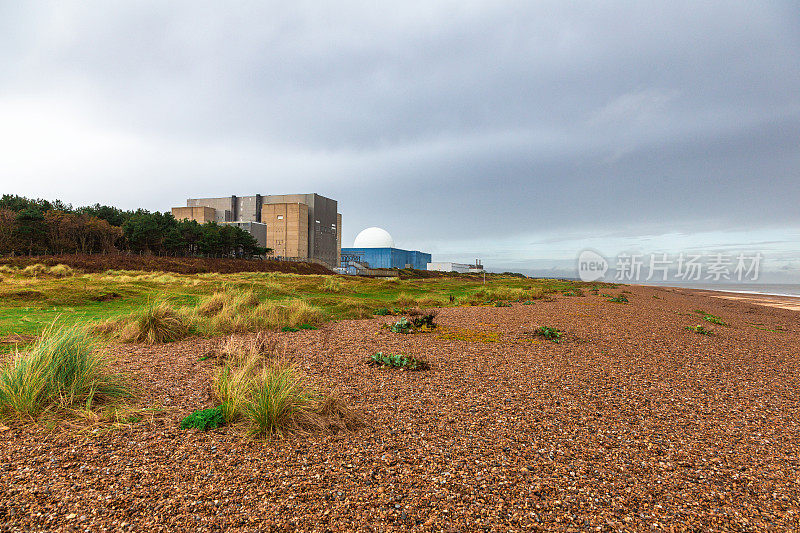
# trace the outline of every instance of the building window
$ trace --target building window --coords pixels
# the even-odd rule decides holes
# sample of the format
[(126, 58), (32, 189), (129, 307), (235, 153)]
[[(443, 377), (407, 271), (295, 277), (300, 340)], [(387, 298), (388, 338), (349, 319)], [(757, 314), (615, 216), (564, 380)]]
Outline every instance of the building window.
[(277, 215), (277, 219), (279, 220), (283, 220), (284, 219), (283, 215)]

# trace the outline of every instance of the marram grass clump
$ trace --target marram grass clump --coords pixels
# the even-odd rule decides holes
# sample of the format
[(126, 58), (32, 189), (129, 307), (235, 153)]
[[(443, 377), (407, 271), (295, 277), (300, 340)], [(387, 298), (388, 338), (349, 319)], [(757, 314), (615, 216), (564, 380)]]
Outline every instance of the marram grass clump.
[(0, 368), (0, 415), (14, 417), (35, 418), (47, 413), (75, 412), (79, 410), (90, 411), (99, 405), (132, 398), (133, 391), (127, 378), (111, 369), (112, 363), (99, 349), (97, 344), (82, 329), (50, 326), (30, 348), (8, 360)]
[(227, 422), (244, 421), (249, 434), (259, 437), (280, 437), (293, 433), (305, 433), (319, 431), (335, 431), (356, 428), (363, 424), (360, 417), (347, 407), (346, 403), (338, 396), (322, 393), (312, 386), (295, 365), (288, 361), (285, 354), (246, 350), (240, 354), (232, 353), (212, 377), (212, 389), (214, 397), (221, 402), (222, 415)]
[(158, 344), (180, 340), (189, 335), (189, 329), (182, 316), (175, 311), (169, 304), (163, 302), (151, 304), (131, 316), (119, 334), (121, 342), (135, 343)]

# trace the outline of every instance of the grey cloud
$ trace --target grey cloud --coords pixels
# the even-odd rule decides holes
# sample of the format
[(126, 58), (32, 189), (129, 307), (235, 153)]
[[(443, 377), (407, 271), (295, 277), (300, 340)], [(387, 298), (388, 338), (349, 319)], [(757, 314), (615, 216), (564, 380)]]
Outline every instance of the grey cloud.
[[(794, 2), (565, 3), (407, 2), (400, 4), (239, 3), (181, 2), (0, 4), (0, 103), (22, 97), (55, 99), (99, 130), (142, 141), (121, 144), (113, 165), (67, 164), (70, 186), (58, 182), (59, 176), (42, 174), (19, 189), (0, 163), (2, 189), (37, 196), (61, 196), (73, 202), (113, 201), (164, 210), (188, 196), (313, 191), (339, 199), (345, 218), (345, 242), (367, 224), (391, 227), (396, 238), (410, 243), (420, 233), (432, 243), (457, 239), (536, 234), (637, 235), (669, 229), (690, 234), (711, 229), (799, 226), (800, 164), (800, 22)], [(94, 185), (109, 175), (119, 177), (117, 186), (101, 191)]]

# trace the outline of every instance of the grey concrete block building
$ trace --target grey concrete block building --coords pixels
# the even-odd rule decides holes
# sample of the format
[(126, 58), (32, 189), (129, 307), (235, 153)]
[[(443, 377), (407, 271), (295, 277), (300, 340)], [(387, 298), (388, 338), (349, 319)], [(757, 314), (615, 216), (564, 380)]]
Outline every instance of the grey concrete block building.
[[(218, 223), (238, 223), (245, 229), (258, 228), (256, 239), (274, 250), (273, 256), (321, 261), (331, 266), (338, 266), (341, 254), (341, 216), (338, 212), (337, 201), (314, 193), (304, 194), (238, 196), (212, 198), (189, 198), (185, 207), (172, 208), (172, 213), (176, 218), (196, 220), (201, 223), (212, 220)], [(241, 223), (259, 223), (248, 226)]]

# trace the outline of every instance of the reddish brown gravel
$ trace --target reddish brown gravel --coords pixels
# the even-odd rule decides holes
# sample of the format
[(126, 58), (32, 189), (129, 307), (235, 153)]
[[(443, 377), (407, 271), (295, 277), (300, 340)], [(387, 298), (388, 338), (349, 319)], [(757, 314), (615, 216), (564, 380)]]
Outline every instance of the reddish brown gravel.
[[(213, 360), (197, 361), (217, 340), (191, 340), (163, 347), (115, 346), (122, 366), (136, 372), (148, 405), (164, 407), (159, 414), (119, 430), (88, 432), (13, 427), (0, 432), (0, 529), (7, 531), (349, 531), (643, 531), (775, 531), (800, 529), (800, 378), (800, 313), (676, 289), (631, 287), (630, 304), (612, 304), (601, 296), (565, 297), (506, 308), (483, 307), (442, 309), (437, 320), (449, 331), (447, 340), (435, 332), (400, 336), (379, 327), (392, 317), (329, 324), (320, 330), (284, 334), (305, 372), (321, 385), (335, 388), (366, 417), (369, 426), (353, 433), (293, 437), (264, 443), (243, 438), (239, 429), (228, 427), (205, 433), (178, 430), (179, 420), (192, 410), (212, 405), (207, 389)], [(429, 372), (407, 372), (365, 365), (368, 355), (379, 350), (426, 356), (433, 366)], [(531, 336), (536, 325), (554, 326), (566, 332), (560, 345)], [(731, 325), (726, 327), (702, 322), (695, 308), (715, 314)], [(684, 327), (702, 323), (715, 331), (711, 337), (688, 331)]]

